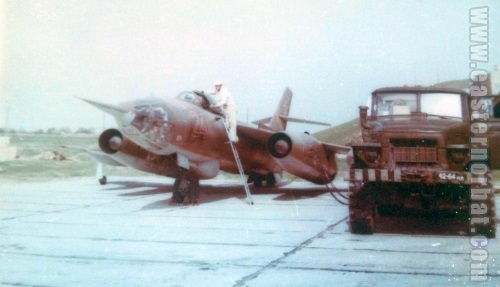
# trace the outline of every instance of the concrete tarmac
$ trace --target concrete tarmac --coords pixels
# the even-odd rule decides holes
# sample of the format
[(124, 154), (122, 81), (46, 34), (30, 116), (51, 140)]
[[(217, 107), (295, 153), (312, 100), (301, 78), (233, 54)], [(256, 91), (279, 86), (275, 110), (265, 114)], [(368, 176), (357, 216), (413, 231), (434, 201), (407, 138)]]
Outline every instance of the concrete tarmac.
[[(434, 221), (423, 218), (410, 218), (397, 221), (390, 219), (380, 221), (381, 232), (373, 235), (351, 235), (347, 225), (348, 209), (336, 201), (324, 188), (302, 183), (293, 183), (280, 189), (253, 189), (254, 206), (244, 203), (245, 191), (236, 181), (203, 181), (200, 188), (210, 194), (203, 193), (197, 206), (181, 206), (169, 203), (173, 183), (169, 178), (112, 178), (108, 185), (100, 186), (94, 178), (83, 178), (43, 182), (0, 182), (0, 285), (7, 286), (343, 286), (500, 286), (500, 244), (498, 239), (488, 240), (488, 246), (478, 250), (453, 220)], [(487, 265), (486, 281), (471, 281), (471, 263)], [(345, 188), (345, 183), (339, 182), (336, 187)]]

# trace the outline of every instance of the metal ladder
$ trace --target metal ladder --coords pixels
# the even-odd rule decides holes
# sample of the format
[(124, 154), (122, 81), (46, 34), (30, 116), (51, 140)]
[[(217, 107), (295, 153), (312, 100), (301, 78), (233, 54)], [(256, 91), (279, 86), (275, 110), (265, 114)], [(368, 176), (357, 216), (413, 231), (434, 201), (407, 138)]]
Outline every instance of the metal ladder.
[(240, 159), (239, 155), (230, 138), (229, 132), (225, 122), (224, 118), (221, 119), (224, 125), (225, 130), (228, 137), (229, 144), (232, 150), (241, 178), (246, 194), (247, 197), (246, 200), (250, 205), (254, 204), (251, 193), (250, 192), (247, 181), (246, 181), (242, 165)]

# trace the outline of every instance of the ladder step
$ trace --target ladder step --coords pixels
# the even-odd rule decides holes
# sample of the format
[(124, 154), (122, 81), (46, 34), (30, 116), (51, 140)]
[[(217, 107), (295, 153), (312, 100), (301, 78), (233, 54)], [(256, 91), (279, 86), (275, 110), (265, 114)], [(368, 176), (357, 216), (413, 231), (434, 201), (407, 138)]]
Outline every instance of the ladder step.
[(248, 184), (245, 178), (244, 172), (240, 159), (239, 155), (231, 140), (230, 139), (229, 132), (226, 125), (225, 121), (223, 120), (224, 127), (229, 140), (229, 143), (231, 148), (238, 168), (245, 191), (247, 196), (247, 200), (249, 204), (254, 205), (253, 201), (252, 196), (249, 189)]

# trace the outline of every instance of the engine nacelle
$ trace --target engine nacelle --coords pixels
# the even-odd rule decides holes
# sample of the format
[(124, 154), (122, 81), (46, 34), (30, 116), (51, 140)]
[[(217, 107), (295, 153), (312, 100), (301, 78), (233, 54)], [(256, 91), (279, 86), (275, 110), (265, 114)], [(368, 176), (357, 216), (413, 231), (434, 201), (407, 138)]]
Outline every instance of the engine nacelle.
[(315, 138), (307, 133), (297, 134), (278, 132), (271, 136), (267, 144), (267, 149), (276, 160), (283, 170), (289, 173), (317, 184), (325, 184), (330, 182), (335, 178), (337, 171), (335, 152), (330, 149), (326, 149), (324, 145)]
[[(174, 177), (179, 176), (182, 167), (189, 169), (190, 173), (199, 179), (209, 179), (215, 177), (219, 172), (220, 168), (218, 160), (212, 160), (194, 163), (187, 161), (187, 158), (179, 154), (165, 155), (156, 154), (148, 151), (122, 135), (117, 129), (108, 129), (101, 134), (98, 141), (100, 149), (105, 153), (113, 160), (123, 165), (132, 167), (139, 170), (152, 173)], [(180, 165), (181, 162), (188, 166)]]
[(123, 142), (124, 140), (122, 135), (121, 132), (115, 129), (108, 129), (103, 132), (100, 136), (98, 142), (100, 147), (102, 151), (108, 154), (113, 154), (119, 151), (122, 146), (123, 146)]
[(143, 171), (160, 175), (175, 177), (179, 176), (179, 168), (176, 161), (176, 158), (172, 156), (154, 154), (141, 147), (122, 135), (121, 132), (116, 129), (108, 129), (101, 134), (98, 141), (100, 149), (107, 154), (110, 159), (121, 164), (122, 165), (131, 167)]

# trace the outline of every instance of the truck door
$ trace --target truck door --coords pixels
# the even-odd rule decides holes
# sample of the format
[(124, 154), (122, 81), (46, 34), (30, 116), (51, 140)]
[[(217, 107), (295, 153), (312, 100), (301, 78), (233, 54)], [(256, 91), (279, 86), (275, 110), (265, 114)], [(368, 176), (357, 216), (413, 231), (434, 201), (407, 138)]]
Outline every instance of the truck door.
[(489, 120), (488, 139), (490, 143), (489, 147), (491, 160), (490, 163), (492, 169), (500, 169), (500, 96), (491, 96), (492, 108), (492, 116)]
[[(472, 114), (472, 119), (481, 119), (480, 122), (486, 122), (488, 126), (488, 130), (486, 134), (488, 140), (489, 156), (489, 161), (491, 169), (500, 169), (500, 96), (485, 96), (481, 97), (473, 97), (472, 100), (471, 106), (473, 110), (471, 114)], [(482, 108), (476, 111), (474, 108), (474, 103), (479, 104), (481, 100), (481, 104), (486, 104), (486, 110)], [(489, 115), (487, 119), (483, 120), (485, 117), (485, 112)]]

